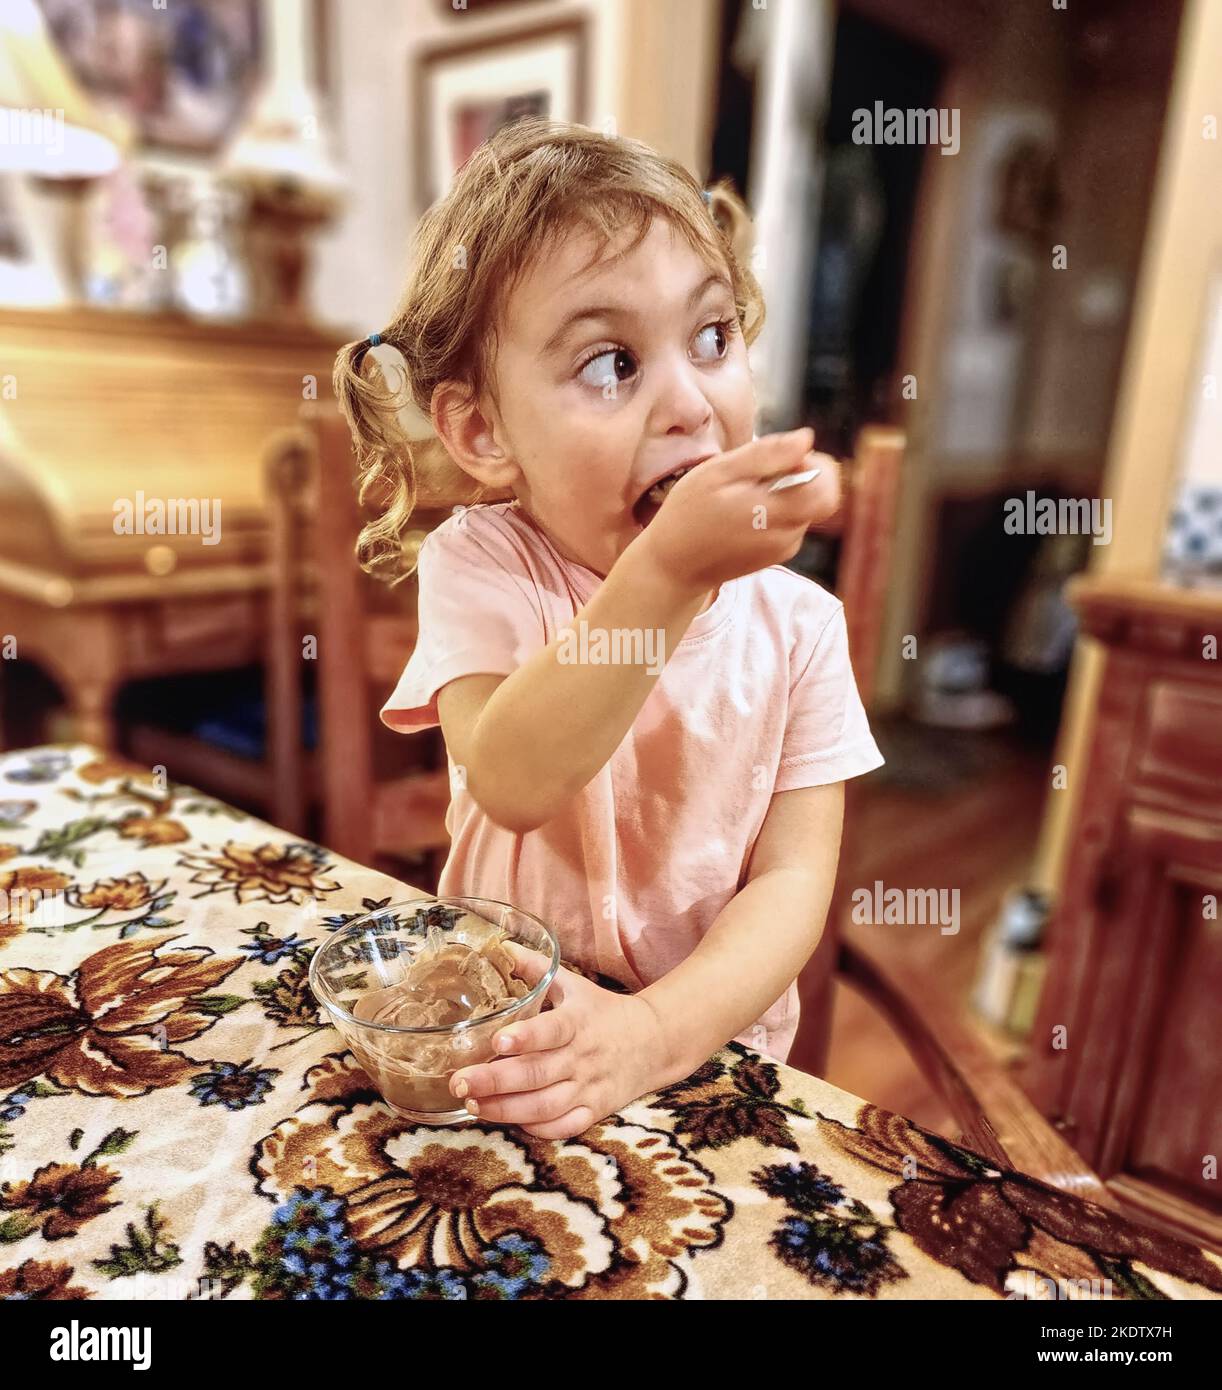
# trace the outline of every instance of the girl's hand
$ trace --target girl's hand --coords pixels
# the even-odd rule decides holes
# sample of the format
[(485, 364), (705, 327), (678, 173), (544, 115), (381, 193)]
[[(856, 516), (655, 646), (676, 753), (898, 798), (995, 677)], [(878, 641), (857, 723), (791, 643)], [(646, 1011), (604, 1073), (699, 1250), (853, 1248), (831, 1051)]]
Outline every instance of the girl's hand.
[[(614, 993), (561, 966), (548, 993), (553, 1007), (528, 1020), (506, 1024), (493, 1039), (508, 1038), (512, 1045), (504, 1057), (455, 1071), (449, 1088), (481, 1120), (514, 1124), (539, 1138), (560, 1139), (576, 1136), (615, 1111), (664, 1084), (665, 1050), (660, 1022), (653, 1007), (641, 997)], [(534, 984), (542, 976), (538, 955), (515, 949), (520, 975)]]
[[(674, 484), (654, 517), (632, 544), (646, 552), (660, 571), (695, 593), (792, 558), (799, 551), (808, 528), (833, 516), (840, 506), (839, 464), (829, 456), (813, 452), (814, 432), (807, 428), (788, 433), (769, 435), (698, 464)], [(822, 468), (820, 476), (804, 484), (774, 492), (768, 489), (779, 475), (801, 471), (813, 465)]]

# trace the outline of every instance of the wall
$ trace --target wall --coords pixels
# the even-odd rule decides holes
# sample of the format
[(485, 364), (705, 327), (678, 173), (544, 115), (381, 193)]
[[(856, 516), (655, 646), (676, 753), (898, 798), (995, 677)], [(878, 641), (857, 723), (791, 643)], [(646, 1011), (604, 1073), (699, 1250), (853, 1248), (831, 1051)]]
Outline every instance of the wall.
[(341, 221), (318, 241), (313, 291), (316, 314), (324, 322), (351, 336), (377, 330), (391, 314), (406, 276), (409, 238), (416, 216), (411, 193), (415, 180), (411, 82), (414, 58), (421, 50), (475, 36), (505, 34), (582, 13), (590, 19), (590, 125), (599, 129), (610, 118), (619, 133), (640, 138), (682, 161), (700, 177), (708, 148), (719, 6), (711, 0), (576, 0), (572, 3), (518, 3), (498, 11), (448, 14), (433, 0), (361, 0), (329, 6), (331, 74), (334, 86), (337, 157), (351, 180), (350, 203)]
[(1046, 279), (1046, 295), (1040, 311), (1040, 334), (1031, 359), (1033, 377), (1024, 422), (1026, 452), (1033, 455), (1090, 454), (1101, 464), (1109, 433), (1140, 256), (1163, 116), (1164, 94), (1157, 71), (1152, 78), (1117, 89), (1091, 89), (1087, 99), (1067, 103), (1061, 152), (1061, 172), (1067, 203), (1057, 229), (1057, 240), (1067, 248), (1069, 268)]

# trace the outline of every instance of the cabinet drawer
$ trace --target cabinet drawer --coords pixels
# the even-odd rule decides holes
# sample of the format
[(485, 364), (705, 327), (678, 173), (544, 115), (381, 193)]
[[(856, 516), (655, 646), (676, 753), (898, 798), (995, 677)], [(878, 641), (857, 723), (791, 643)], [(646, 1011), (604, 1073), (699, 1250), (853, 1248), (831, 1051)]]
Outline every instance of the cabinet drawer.
[(1139, 787), (1187, 798), (1195, 810), (1222, 815), (1222, 692), (1185, 681), (1157, 680), (1150, 683), (1135, 753), (1133, 776)]

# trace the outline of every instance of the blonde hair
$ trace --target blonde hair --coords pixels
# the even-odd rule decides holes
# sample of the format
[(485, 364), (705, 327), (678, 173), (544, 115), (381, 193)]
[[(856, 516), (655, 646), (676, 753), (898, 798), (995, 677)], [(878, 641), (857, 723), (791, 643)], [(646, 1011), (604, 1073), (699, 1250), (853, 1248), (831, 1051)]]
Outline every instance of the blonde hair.
[[(754, 342), (765, 320), (762, 292), (748, 265), (751, 241), (749, 212), (726, 179), (704, 193), (685, 167), (633, 139), (607, 136), (579, 125), (528, 117), (503, 128), (475, 150), (458, 173), (448, 194), (425, 211), (415, 231), (411, 273), (391, 322), (379, 337), (403, 355), (409, 399), (427, 417), (437, 384), (450, 379), (462, 382), (473, 398), (495, 394), (494, 367), (497, 323), (516, 282), (554, 239), (578, 226), (594, 233), (601, 254), (610, 240), (628, 226), (636, 233), (629, 250), (644, 238), (654, 217), (664, 216), (704, 260), (727, 269), (745, 342)], [(397, 420), (404, 399), (391, 390), (376, 361), (368, 366), (369, 339), (346, 344), (337, 355), (332, 384), (353, 438), (360, 503), (379, 505), (381, 513), (361, 530), (356, 552), (362, 569), (394, 585), (410, 575), (399, 539), (416, 505), (420, 480), (412, 450)]]

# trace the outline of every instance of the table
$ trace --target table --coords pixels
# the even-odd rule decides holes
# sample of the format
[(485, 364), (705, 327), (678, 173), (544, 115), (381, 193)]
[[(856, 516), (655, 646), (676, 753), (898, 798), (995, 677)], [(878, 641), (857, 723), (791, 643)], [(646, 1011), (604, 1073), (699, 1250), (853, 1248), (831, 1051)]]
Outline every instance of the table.
[(387, 1109), (310, 996), (308, 958), (328, 931), (383, 903), (423, 896), (397, 882), (88, 746), (73, 743), (0, 755), (0, 1298), (527, 1298), (992, 1299), (1011, 1297), (1217, 1298), (1222, 1295), (1222, 1260), (979, 1157), (829, 1084), (731, 1043), (684, 1081), (641, 1099), (573, 1140), (547, 1141), (485, 1123), (438, 1130), (415, 1125)]

